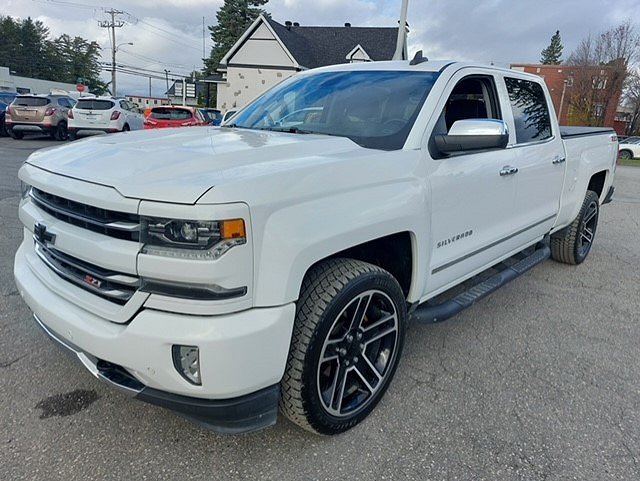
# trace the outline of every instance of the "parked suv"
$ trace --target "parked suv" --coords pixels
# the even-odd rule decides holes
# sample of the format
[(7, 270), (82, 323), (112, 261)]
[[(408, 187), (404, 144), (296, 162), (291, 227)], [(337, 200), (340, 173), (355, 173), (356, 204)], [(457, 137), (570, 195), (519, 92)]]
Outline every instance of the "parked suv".
[(133, 104), (126, 100), (108, 97), (89, 97), (87, 98), (80, 98), (74, 107), (69, 113), (69, 138), (74, 141), (80, 133), (102, 132), (111, 133), (143, 129), (144, 117)]
[(10, 135), (15, 139), (22, 139), (25, 133), (41, 133), (48, 134), (57, 140), (67, 140), (68, 111), (74, 106), (74, 100), (68, 96), (56, 95), (29, 95), (18, 95), (9, 107), (5, 121)]

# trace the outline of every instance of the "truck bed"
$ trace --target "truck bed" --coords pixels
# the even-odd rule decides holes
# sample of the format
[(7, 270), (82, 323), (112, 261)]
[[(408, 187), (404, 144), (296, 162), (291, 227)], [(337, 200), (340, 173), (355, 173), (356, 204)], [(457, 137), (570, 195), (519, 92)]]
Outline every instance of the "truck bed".
[(564, 126), (560, 126), (560, 130), (561, 138), (565, 139), (570, 138), (588, 136), (606, 134), (615, 134), (615, 132), (612, 128), (608, 127), (580, 127)]

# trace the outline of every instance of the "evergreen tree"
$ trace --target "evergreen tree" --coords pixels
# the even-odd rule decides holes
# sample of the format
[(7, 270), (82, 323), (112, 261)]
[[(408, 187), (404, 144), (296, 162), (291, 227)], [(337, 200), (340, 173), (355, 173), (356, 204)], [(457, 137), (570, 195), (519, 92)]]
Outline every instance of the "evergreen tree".
[(213, 44), (209, 58), (205, 59), (205, 71), (206, 75), (212, 75), (224, 56), (245, 31), (255, 20), (261, 14), (269, 15), (266, 11), (260, 7), (266, 4), (269, 0), (225, 0), (223, 5), (218, 11), (216, 15), (217, 21), (216, 25), (208, 27)]
[(80, 37), (71, 38), (67, 35), (63, 35), (54, 40), (50, 40), (48, 28), (40, 21), (29, 18), (21, 20), (6, 16), (0, 16), (0, 66), (5, 66), (20, 76), (30, 77), (72, 83), (76, 83), (78, 78), (83, 78), (88, 84), (92, 92), (100, 93), (104, 91), (105, 86), (99, 79), (101, 70), (100, 61), (100, 46), (95, 42), (90, 42)]
[(550, 45), (541, 51), (541, 57), (540, 61), (542, 64), (553, 65), (557, 65), (561, 63), (561, 59), (563, 48), (562, 44), (559, 30), (557, 30), (555, 34), (551, 37)]

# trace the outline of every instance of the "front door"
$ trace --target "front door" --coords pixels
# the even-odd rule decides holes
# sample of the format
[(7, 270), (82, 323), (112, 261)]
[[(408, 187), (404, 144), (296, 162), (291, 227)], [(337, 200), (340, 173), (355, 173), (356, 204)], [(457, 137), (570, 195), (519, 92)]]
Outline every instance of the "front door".
[[(426, 297), (430, 297), (450, 287), (461, 280), (492, 265), (499, 258), (512, 251), (519, 240), (512, 235), (516, 229), (513, 220), (517, 181), (517, 175), (504, 174), (511, 166), (513, 155), (508, 149), (495, 149), (488, 151), (462, 153), (458, 155), (442, 156), (431, 154), (432, 169), (428, 178), (431, 185), (431, 258)], [(442, 113), (433, 130), (444, 129), (448, 132), (454, 121), (470, 118), (484, 118), (503, 119), (502, 112), (505, 106), (500, 104), (494, 75), (485, 73), (473, 74), (459, 72), (452, 78), (440, 109)]]

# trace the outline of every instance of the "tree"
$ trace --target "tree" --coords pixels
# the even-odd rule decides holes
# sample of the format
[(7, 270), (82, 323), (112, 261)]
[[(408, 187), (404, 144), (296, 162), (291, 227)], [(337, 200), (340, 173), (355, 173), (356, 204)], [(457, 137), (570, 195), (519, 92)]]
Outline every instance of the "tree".
[(640, 36), (636, 33), (633, 25), (627, 20), (621, 24), (596, 36), (589, 35), (582, 40), (566, 62), (569, 67), (576, 67), (573, 71), (574, 83), (569, 100), (571, 123), (599, 126), (603, 125), (606, 113), (612, 108), (617, 108), (625, 82), (630, 72), (634, 70), (640, 56)]
[(81, 37), (72, 38), (67, 35), (63, 35), (52, 41), (49, 37), (49, 30), (42, 22), (28, 18), (23, 20), (0, 16), (0, 65), (7, 67), (21, 76), (60, 81), (60, 82), (75, 83), (79, 77), (86, 80), (92, 93), (101, 93), (105, 91), (105, 85), (99, 79), (101, 70), (100, 61), (100, 53), (101, 49), (97, 42), (91, 42)]
[(225, 0), (223, 5), (218, 11), (216, 15), (217, 21), (216, 25), (208, 27), (213, 43), (209, 58), (205, 59), (205, 71), (206, 75), (210, 75), (214, 73), (223, 57), (260, 14), (270, 15), (264, 9), (258, 8), (268, 3), (268, 0)]
[(551, 38), (550, 45), (541, 51), (541, 56), (540, 62), (543, 64), (553, 65), (557, 65), (561, 63), (561, 59), (563, 47), (559, 30), (557, 30), (555, 34)]

